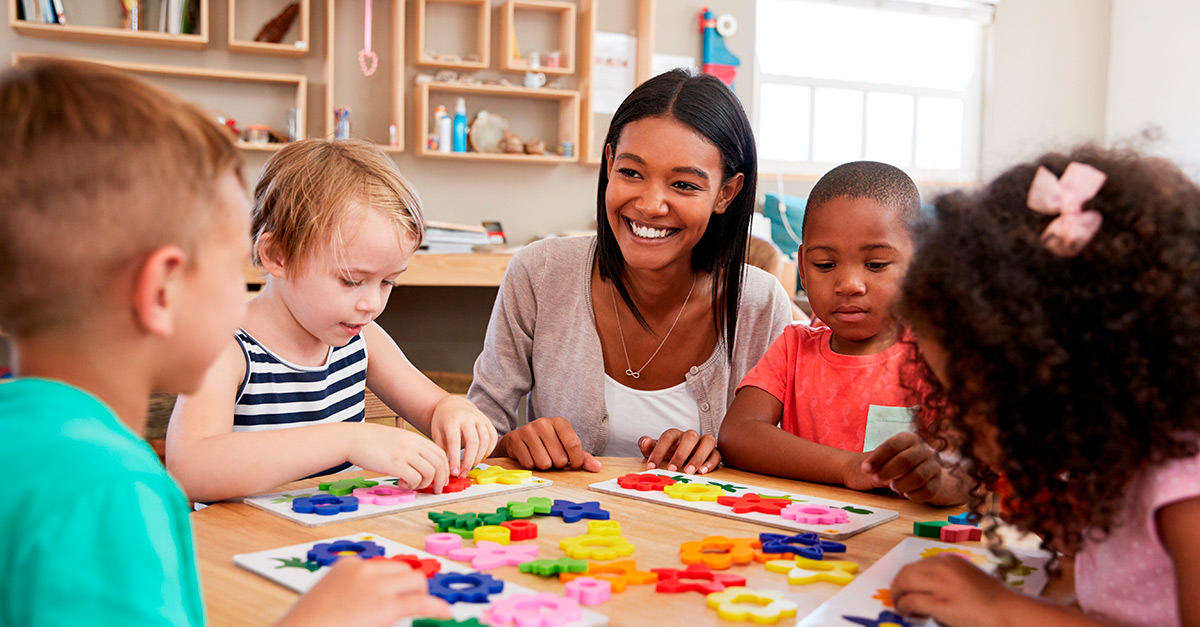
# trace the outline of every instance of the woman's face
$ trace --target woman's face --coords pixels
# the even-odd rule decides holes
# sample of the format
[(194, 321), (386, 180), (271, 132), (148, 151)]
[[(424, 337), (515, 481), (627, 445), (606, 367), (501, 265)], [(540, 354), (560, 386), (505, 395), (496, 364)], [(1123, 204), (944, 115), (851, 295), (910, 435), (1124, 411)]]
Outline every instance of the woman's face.
[(724, 183), (721, 154), (717, 147), (696, 131), (669, 116), (641, 118), (624, 126), (617, 143), (606, 148), (607, 185), (605, 197), (608, 222), (628, 267), (642, 269), (659, 269), (681, 261), (690, 264), (691, 251), (703, 236), (712, 215), (723, 213), (742, 187), (744, 177), (740, 172)]

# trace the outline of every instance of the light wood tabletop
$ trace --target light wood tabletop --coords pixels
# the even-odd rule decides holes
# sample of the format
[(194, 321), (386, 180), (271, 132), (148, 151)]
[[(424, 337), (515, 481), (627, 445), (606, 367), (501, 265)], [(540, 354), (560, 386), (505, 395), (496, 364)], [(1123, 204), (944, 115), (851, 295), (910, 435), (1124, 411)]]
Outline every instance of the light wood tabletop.
[[(298, 596), (290, 590), (234, 565), (232, 556), (366, 531), (421, 549), (426, 535), (435, 531), (424, 509), (312, 528), (308, 528), (240, 502), (221, 502), (194, 513), (192, 518), (209, 622), (213, 625), (266, 625), (282, 617)], [(602, 457), (603, 468), (598, 474), (580, 471), (534, 471), (555, 483), (546, 488), (449, 504), (438, 508), (456, 512), (491, 512), (510, 501), (540, 496), (578, 501), (598, 501), (622, 526), (623, 535), (634, 544), (638, 569), (686, 567), (679, 561), (679, 544), (708, 536), (755, 537), (761, 532), (783, 532), (774, 528), (592, 491), (587, 485), (645, 469), (642, 460)], [(724, 480), (897, 511), (899, 518), (844, 540), (849, 548), (844, 558), (868, 567), (904, 538), (912, 536), (913, 521), (942, 520), (962, 509), (928, 507), (885, 495), (779, 479), (723, 468), (707, 475), (716, 481)], [(652, 585), (631, 586), (594, 609), (610, 617), (612, 625), (734, 625), (707, 608), (701, 593), (658, 594)], [(744, 576), (749, 587), (786, 591), (788, 598), (798, 603), (801, 617), (841, 590), (840, 586), (822, 582), (806, 585), (789, 585), (784, 575), (769, 572), (754, 562), (725, 571)], [(538, 516), (540, 556), (553, 559), (564, 555), (557, 545), (560, 539), (587, 532), (584, 522), (567, 524), (559, 518)], [(519, 572), (514, 566), (489, 571), (493, 576), (538, 590), (563, 594), (562, 582)], [(1059, 602), (1073, 597), (1072, 565), (1064, 558), (1061, 577), (1052, 578), (1044, 596)], [(314, 485), (320, 480), (312, 479), (281, 486), (280, 491)], [(515, 469), (512, 459), (494, 459), (487, 462)], [(338, 477), (378, 476), (360, 471)]]

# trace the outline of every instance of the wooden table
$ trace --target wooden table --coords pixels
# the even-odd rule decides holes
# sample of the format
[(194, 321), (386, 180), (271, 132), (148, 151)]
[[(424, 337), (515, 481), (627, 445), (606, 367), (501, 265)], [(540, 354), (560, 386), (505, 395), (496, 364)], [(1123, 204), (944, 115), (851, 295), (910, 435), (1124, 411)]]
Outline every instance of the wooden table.
[[(297, 594), (233, 564), (234, 555), (368, 531), (422, 549), (424, 536), (434, 531), (424, 509), (313, 528), (305, 527), (240, 502), (224, 502), (192, 514), (209, 622), (214, 625), (265, 625), (281, 617), (297, 598)], [(541, 472), (555, 483), (547, 488), (450, 504), (443, 509), (459, 512), (490, 512), (512, 500), (540, 496), (578, 501), (597, 500), (622, 524), (623, 535), (636, 546), (635, 558), (641, 571), (659, 567), (684, 568), (679, 559), (679, 544), (707, 536), (750, 537), (777, 529), (588, 490), (587, 485), (644, 469), (642, 461), (625, 458), (602, 458), (602, 472)], [(930, 507), (883, 495), (784, 480), (723, 468), (710, 474), (715, 481), (725, 480), (898, 511), (899, 518), (849, 538), (846, 559), (857, 562), (865, 569), (912, 532), (913, 521), (938, 520), (961, 510)], [(699, 593), (667, 595), (654, 592), (654, 585), (632, 586), (595, 609), (610, 616), (612, 625), (735, 625), (716, 616)], [(788, 590), (789, 598), (799, 603), (801, 616), (811, 611), (842, 588), (826, 582), (790, 587), (783, 575), (767, 572), (760, 564), (735, 566), (729, 571), (746, 577), (749, 587)], [(556, 518), (538, 518), (540, 557), (563, 557), (558, 540), (586, 532), (585, 523), (567, 524)], [(563, 593), (560, 581), (520, 573), (514, 566), (491, 571), (497, 578), (515, 582), (536, 590)], [(1070, 599), (1074, 590), (1070, 560), (1063, 560), (1063, 576), (1052, 580), (1044, 596), (1060, 601)], [(282, 486), (279, 490), (311, 486), (319, 481), (312, 479)], [(517, 466), (510, 459), (488, 460), (509, 468)], [(342, 476), (374, 476), (360, 471)]]

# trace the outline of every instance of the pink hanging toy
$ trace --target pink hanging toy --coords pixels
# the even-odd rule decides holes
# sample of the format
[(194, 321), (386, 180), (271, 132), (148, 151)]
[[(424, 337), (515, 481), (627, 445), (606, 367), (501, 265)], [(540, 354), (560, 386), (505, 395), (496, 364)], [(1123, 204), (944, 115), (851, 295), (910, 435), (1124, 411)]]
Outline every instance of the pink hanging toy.
[(376, 71), (378, 64), (378, 56), (372, 49), (372, 0), (365, 0), (364, 41), (364, 48), (358, 52), (358, 60), (364, 76), (371, 76)]

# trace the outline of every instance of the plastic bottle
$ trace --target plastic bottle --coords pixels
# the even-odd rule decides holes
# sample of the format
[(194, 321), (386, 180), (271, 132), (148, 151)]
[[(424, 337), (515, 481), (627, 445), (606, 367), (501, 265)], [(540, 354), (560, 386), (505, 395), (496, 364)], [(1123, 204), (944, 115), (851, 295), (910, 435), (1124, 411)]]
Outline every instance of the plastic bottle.
[(434, 113), (433, 132), (435, 139), (435, 149), (440, 152), (447, 153), (451, 151), (451, 123), (446, 108), (442, 105), (438, 105), (435, 109)]
[(467, 125), (465, 105), (465, 100), (459, 97), (456, 104), (456, 111), (453, 121), (453, 152), (466, 152), (467, 148)]

